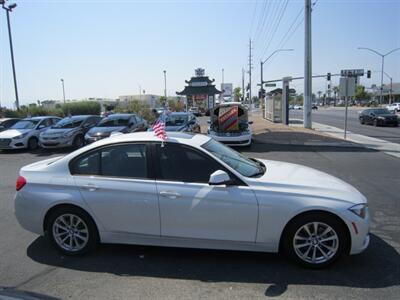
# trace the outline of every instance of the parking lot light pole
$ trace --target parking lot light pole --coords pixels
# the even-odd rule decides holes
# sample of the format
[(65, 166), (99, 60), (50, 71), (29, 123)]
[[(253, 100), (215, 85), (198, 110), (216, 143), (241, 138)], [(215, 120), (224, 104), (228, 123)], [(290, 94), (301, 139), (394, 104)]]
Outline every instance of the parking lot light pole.
[(62, 84), (63, 97), (63, 101), (64, 105), (66, 100), (65, 99), (65, 92), (64, 79), (60, 79)]
[(2, 7), (6, 12), (8, 29), (9, 39), (11, 57), (13, 74), (14, 84), (16, 102), (15, 102), (17, 110), (19, 111), (19, 100), (17, 84), (16, 74), (14, 56), (12, 38), (11, 30), (10, 17), (10, 12), (17, 7), (17, 4), (10, 4), (6, 7), (5, 2), (6, 1), (2, 0), (0, 2), (2, 5)]
[(364, 47), (358, 47), (357, 49), (363, 50), (367, 50), (372, 52), (380, 56), (381, 56), (381, 75), (380, 94), (379, 102), (380, 106), (382, 104), (383, 92), (383, 84), (384, 66), (384, 58), (394, 52), (398, 50), (400, 50), (400, 48), (396, 48), (392, 50), (385, 54), (380, 53), (377, 51), (370, 48)]

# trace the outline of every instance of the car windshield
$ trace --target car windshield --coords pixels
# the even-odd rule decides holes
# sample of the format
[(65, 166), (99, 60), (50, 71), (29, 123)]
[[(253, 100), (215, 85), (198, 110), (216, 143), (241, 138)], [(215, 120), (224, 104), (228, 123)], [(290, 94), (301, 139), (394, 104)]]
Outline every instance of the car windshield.
[(181, 126), (187, 123), (188, 121), (188, 115), (184, 114), (172, 114), (167, 116), (165, 123), (166, 126)]
[(234, 150), (212, 139), (208, 142), (201, 146), (202, 147), (234, 169), (244, 176), (249, 177), (254, 177), (265, 173), (265, 166), (261, 163), (255, 160), (247, 158), (241, 154)]
[(109, 117), (102, 120), (97, 126), (100, 127), (116, 127), (127, 126), (129, 121), (130, 117), (117, 117), (113, 116), (115, 117)]
[(40, 120), (22, 120), (18, 122), (11, 127), (13, 129), (32, 129), (37, 125)]
[(75, 128), (80, 126), (82, 124), (83, 120), (84, 119), (78, 118), (67, 118), (63, 119), (53, 126), (52, 127), (52, 128), (59, 129)]
[(390, 114), (389, 110), (387, 109), (375, 109), (373, 112), (377, 115)]

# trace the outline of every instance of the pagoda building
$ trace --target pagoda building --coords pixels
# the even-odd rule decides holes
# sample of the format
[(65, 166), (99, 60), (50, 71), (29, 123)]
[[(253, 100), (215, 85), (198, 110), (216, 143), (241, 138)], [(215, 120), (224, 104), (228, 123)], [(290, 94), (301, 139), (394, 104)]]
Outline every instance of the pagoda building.
[(214, 84), (215, 79), (210, 80), (208, 76), (205, 76), (205, 70), (201, 68), (197, 68), (195, 71), (195, 76), (190, 79), (189, 81), (185, 80), (187, 84), (184, 89), (184, 90), (180, 92), (176, 92), (176, 94), (182, 96), (186, 96), (188, 103), (188, 107), (199, 107), (199, 110), (204, 111), (208, 109), (213, 108), (215, 104), (215, 95), (221, 94), (221, 91), (217, 90)]

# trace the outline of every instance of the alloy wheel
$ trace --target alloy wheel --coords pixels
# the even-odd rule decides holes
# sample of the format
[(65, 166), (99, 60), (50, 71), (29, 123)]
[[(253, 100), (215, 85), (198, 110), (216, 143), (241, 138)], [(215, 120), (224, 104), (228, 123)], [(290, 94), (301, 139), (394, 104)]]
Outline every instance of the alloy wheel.
[(89, 232), (88, 227), (84, 221), (78, 216), (73, 214), (62, 214), (56, 218), (53, 224), (52, 229), (54, 240), (58, 246), (65, 250), (69, 252), (74, 252), (82, 250), (88, 242), (89, 238)]
[(302, 260), (308, 263), (317, 264), (325, 263), (334, 257), (338, 250), (339, 246), (339, 239), (338, 235), (333, 228), (326, 224), (321, 222), (310, 222), (300, 227), (295, 234), (293, 240), (293, 247), (297, 256)]

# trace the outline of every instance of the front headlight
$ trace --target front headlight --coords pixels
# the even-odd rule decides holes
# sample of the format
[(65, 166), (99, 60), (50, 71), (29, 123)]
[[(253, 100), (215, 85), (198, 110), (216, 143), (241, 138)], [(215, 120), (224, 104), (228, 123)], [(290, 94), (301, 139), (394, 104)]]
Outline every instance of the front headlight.
[(14, 137), (12, 138), (16, 140), (21, 139), (27, 136), (28, 134), (28, 132), (27, 132), (25, 133), (24, 133), (20, 135)]
[(366, 217), (368, 208), (367, 204), (357, 204), (357, 205), (350, 207), (349, 210), (358, 216), (363, 219)]

